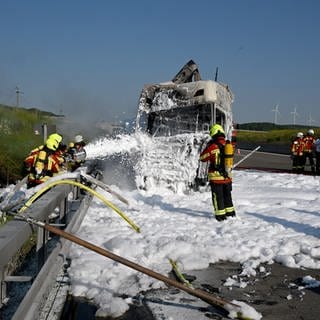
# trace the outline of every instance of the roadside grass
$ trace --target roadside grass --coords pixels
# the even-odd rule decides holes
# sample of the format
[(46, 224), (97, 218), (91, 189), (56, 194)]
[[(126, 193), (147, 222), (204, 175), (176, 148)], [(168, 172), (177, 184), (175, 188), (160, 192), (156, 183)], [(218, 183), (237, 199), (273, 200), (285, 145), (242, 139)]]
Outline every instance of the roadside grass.
[(13, 183), (22, 178), (23, 173), (22, 171), (24, 159), (32, 149), (43, 143), (41, 135), (35, 135), (35, 126), (45, 122), (49, 123), (53, 121), (46, 115), (42, 115), (41, 111), (33, 109), (29, 110), (25, 109), (5, 106), (0, 104), (0, 181), (1, 185), (6, 185)]
[[(284, 144), (285, 143), (290, 144), (292, 140), (296, 137), (297, 132), (303, 132), (305, 135), (309, 128), (298, 128), (294, 129), (281, 129), (266, 131), (257, 131), (237, 130), (237, 141), (259, 142), (274, 143)], [(320, 133), (320, 129), (314, 129), (315, 133), (315, 137), (319, 137)]]

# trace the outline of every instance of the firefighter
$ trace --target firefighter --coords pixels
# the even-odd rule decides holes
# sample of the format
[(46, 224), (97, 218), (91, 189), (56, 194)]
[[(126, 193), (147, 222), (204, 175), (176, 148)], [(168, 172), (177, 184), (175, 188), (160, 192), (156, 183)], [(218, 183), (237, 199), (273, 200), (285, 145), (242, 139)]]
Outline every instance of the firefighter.
[[(232, 162), (230, 166), (230, 160), (232, 160), (233, 154), (233, 150), (231, 142), (226, 140), (224, 131), (221, 125), (215, 124), (210, 127), (210, 133), (211, 139), (203, 150), (200, 155), (200, 159), (203, 163), (209, 161), (208, 177), (210, 184), (212, 195), (212, 199), (216, 221), (221, 221), (226, 219), (226, 218), (235, 216), (235, 209), (233, 205), (231, 190), (232, 192), (232, 174), (231, 176)], [(232, 149), (232, 154), (225, 155), (225, 150), (226, 146)]]
[(304, 149), (303, 153), (304, 157), (303, 162), (303, 168), (306, 164), (307, 160), (308, 159), (311, 169), (311, 171), (314, 175), (315, 173), (315, 166), (313, 154), (315, 141), (314, 132), (314, 130), (313, 129), (309, 129), (303, 139), (304, 143)]
[(29, 188), (33, 187), (40, 184), (44, 182), (54, 175), (60, 172), (60, 161), (56, 154), (59, 144), (56, 140), (52, 138), (48, 138), (45, 144), (41, 149), (36, 152), (34, 152), (27, 157), (24, 161), (25, 165), (27, 163), (29, 168), (29, 172), (27, 186)]
[(84, 148), (86, 144), (84, 140), (82, 135), (76, 135), (74, 139), (74, 142), (69, 142), (69, 147), (67, 152), (70, 160), (69, 161), (69, 170), (73, 171), (80, 167), (80, 166), (84, 164), (86, 157), (86, 152)]
[(304, 145), (303, 134), (302, 132), (298, 132), (295, 139), (293, 141), (291, 145), (292, 168), (292, 172), (295, 173), (303, 173), (304, 169)]
[(316, 175), (320, 175), (320, 140), (319, 138), (317, 139), (316, 140), (314, 144), (315, 153), (316, 163)]
[[(45, 145), (45, 144), (39, 146), (31, 151), (24, 161), (23, 163), (23, 167), (22, 174), (24, 175), (29, 174), (31, 169), (34, 165), (34, 162), (36, 158), (36, 156), (40, 151), (44, 149)], [(57, 156), (59, 156), (59, 159), (61, 163), (65, 162), (65, 161), (62, 154), (59, 150), (63, 150), (63, 146), (67, 147), (66, 146), (62, 144), (63, 137), (59, 134), (58, 133), (54, 133), (50, 135), (49, 136), (47, 140), (47, 141), (51, 140), (55, 140), (58, 144), (58, 148), (56, 151)]]
[[(55, 140), (58, 144), (62, 143), (63, 137), (57, 133), (54, 133), (50, 135), (49, 136), (47, 140), (51, 139)], [(30, 151), (29, 156), (37, 153), (42, 150), (45, 146), (46, 145), (41, 145), (36, 148)]]

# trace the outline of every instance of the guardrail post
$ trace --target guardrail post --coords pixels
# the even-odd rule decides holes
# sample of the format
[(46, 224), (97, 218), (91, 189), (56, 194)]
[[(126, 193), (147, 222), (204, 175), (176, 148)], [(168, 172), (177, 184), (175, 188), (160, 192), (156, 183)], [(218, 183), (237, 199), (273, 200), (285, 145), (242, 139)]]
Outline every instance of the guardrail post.
[(79, 187), (74, 187), (73, 190), (73, 200), (75, 200), (79, 198), (80, 191)]
[(40, 270), (44, 264), (47, 258), (47, 246), (48, 236), (48, 232), (42, 228), (38, 227), (37, 228), (37, 244), (36, 248), (38, 265), (38, 270)]
[(66, 219), (68, 208), (68, 198), (66, 197), (60, 202), (59, 211), (59, 222), (62, 224), (66, 224)]
[(0, 308), (2, 307), (5, 302), (5, 301), (7, 298), (7, 285), (4, 279), (5, 277), (5, 269), (2, 269), (0, 275)]

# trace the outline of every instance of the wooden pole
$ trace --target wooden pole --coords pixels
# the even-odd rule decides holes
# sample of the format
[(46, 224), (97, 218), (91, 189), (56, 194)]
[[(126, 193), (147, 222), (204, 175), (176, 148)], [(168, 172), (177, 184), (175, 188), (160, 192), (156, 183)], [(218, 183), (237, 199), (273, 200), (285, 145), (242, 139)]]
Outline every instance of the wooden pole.
[(214, 296), (202, 290), (190, 288), (179, 282), (145, 267), (124, 258), (109, 251), (97, 246), (78, 237), (72, 234), (66, 232), (50, 225), (36, 220), (31, 218), (25, 218), (26, 221), (30, 223), (41, 227), (47, 230), (68, 240), (95, 252), (101, 255), (111, 259), (135, 270), (143, 273), (147, 275), (163, 282), (169, 285), (177, 288), (203, 300), (210, 304), (224, 308), (227, 305), (231, 306), (235, 308), (241, 309), (241, 307), (219, 297)]

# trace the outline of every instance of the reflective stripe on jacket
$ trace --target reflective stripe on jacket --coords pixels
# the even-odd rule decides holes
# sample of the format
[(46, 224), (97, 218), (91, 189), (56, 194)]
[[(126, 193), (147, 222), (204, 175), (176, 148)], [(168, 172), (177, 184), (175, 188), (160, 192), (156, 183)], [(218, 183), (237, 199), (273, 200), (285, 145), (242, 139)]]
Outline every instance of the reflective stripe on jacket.
[(208, 180), (218, 184), (223, 184), (230, 183), (232, 180), (230, 176), (226, 176), (225, 172), (221, 172), (221, 168), (219, 171), (221, 158), (220, 149), (218, 143), (222, 145), (225, 145), (225, 137), (221, 136), (214, 140), (210, 140), (205, 149), (201, 152), (200, 157), (200, 161), (205, 162), (209, 161), (210, 163), (208, 173)]
[(304, 143), (304, 151), (307, 152), (312, 152), (314, 148), (315, 139), (314, 137), (310, 135), (306, 135), (303, 139)]
[(51, 153), (44, 150), (42, 150), (36, 155), (36, 159), (34, 164), (30, 171), (28, 178), (28, 181), (33, 183), (35, 184), (39, 184), (44, 182), (54, 175), (60, 171), (60, 161), (58, 157), (54, 154)]
[(293, 142), (291, 146), (291, 151), (292, 155), (298, 156), (302, 156), (303, 154), (304, 148), (304, 144), (303, 139), (299, 138), (296, 138)]

